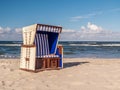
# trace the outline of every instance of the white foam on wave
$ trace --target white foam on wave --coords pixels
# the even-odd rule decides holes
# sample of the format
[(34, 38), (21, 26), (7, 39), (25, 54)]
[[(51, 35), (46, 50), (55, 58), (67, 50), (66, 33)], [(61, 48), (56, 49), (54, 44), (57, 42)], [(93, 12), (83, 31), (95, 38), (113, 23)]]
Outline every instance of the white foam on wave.
[(21, 44), (0, 44), (0, 46), (21, 46)]
[(19, 56), (7, 55), (0, 55), (0, 58), (19, 58)]
[(120, 46), (120, 44), (68, 44), (71, 46)]

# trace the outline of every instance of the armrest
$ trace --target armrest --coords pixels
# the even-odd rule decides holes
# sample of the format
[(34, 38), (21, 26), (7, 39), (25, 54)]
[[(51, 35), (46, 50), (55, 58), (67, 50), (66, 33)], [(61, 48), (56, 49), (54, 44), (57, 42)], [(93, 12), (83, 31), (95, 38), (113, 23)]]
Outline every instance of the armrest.
[(62, 55), (63, 55), (63, 46), (61, 45), (57, 45), (58, 53)]

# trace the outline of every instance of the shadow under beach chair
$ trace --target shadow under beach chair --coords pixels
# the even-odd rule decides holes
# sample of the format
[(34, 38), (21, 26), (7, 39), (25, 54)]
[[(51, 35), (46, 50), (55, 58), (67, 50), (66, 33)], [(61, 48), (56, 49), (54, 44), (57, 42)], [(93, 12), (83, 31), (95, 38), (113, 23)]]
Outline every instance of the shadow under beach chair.
[(83, 62), (67, 62), (63, 64), (65, 69), (66, 68), (67, 68), (76, 66), (89, 63), (90, 62), (85, 61)]

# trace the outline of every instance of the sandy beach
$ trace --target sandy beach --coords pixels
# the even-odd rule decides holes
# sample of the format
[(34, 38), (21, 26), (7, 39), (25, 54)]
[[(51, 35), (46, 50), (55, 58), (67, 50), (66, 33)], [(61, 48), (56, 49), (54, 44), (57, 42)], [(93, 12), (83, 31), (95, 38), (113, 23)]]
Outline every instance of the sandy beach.
[(118, 59), (108, 59), (84, 58), (64, 58), (64, 68), (60, 70), (56, 70), (44, 71), (36, 73), (23, 71), (24, 70), (19, 70), (19, 59), (0, 59), (0, 90), (120, 90), (120, 60)]

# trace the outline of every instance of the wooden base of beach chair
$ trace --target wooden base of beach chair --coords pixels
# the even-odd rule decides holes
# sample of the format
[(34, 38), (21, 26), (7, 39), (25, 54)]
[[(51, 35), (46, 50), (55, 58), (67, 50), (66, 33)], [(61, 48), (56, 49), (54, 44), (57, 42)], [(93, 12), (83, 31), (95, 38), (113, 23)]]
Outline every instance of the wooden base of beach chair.
[[(32, 45), (31, 46), (23, 45), (21, 47), (21, 53), (22, 51), (21, 56), (20, 65), (20, 69), (27, 71), (38, 72), (38, 71), (51, 70), (58, 70), (62, 68), (63, 68), (61, 64), (61, 58), (59, 57), (53, 57), (39, 58), (35, 58), (36, 47)], [(58, 49), (59, 52), (62, 56), (62, 46), (59, 46)]]
[(32, 70), (28, 68), (29, 69), (25, 68), (21, 68), (19, 69), (31, 72), (38, 72), (46, 70), (60, 70), (61, 68), (59, 64), (60, 64), (60, 58), (58, 57), (54, 57), (50, 58), (36, 58), (35, 62), (36, 60), (35, 64), (35, 68), (36, 69)]
[(42, 71), (49, 70), (60, 70), (62, 68), (59, 67), (57, 68), (52, 68), (40, 69), (33, 70), (21, 68), (19, 69), (21, 70), (29, 72), (37, 73)]
[(37, 58), (36, 61), (36, 66), (35, 64), (36, 67), (34, 68), (39, 69), (55, 69), (59, 67), (60, 65), (59, 66), (60, 58), (58, 57), (55, 57), (51, 58)]

